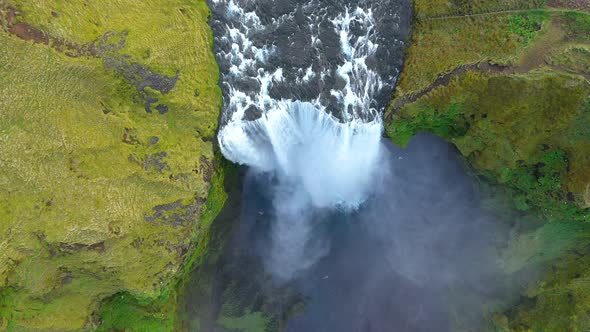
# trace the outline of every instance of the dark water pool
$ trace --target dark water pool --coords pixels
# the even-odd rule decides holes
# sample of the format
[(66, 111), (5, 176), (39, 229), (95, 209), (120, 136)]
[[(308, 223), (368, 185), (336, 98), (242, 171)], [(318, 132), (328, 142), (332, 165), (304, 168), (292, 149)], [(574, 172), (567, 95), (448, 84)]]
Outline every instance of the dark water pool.
[[(386, 159), (383, 163), (375, 193), (356, 211), (315, 211), (312, 236), (306, 247), (310, 256), (321, 254), (321, 258), (289, 280), (278, 280), (268, 273), (266, 263), (271, 249), (273, 211), (272, 198), (273, 179), (267, 175), (246, 171), (239, 190), (233, 196), (238, 197), (221, 218), (231, 219), (233, 231), (223, 259), (211, 269), (216, 291), (204, 297), (200, 293), (188, 297), (189, 311), (200, 317), (205, 331), (223, 331), (217, 319), (232, 313), (227, 303), (239, 308), (232, 312), (237, 315), (260, 311), (277, 318), (272, 328), (295, 332), (334, 331), (382, 331), (405, 332), (429, 331), (444, 332), (456, 327), (472, 332), (485, 324), (483, 303), (490, 303), (504, 295), (503, 278), (496, 266), (498, 260), (495, 249), (504, 231), (493, 214), (484, 208), (467, 169), (452, 146), (433, 136), (422, 134), (414, 138), (405, 150), (384, 141)], [(204, 320), (202, 312), (209, 312)]]

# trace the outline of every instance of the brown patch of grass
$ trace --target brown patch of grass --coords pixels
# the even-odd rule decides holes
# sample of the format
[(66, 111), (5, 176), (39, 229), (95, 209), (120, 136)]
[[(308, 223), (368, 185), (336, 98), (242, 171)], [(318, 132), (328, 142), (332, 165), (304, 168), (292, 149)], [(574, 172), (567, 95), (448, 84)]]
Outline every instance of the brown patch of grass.
[(46, 34), (39, 30), (33, 27), (29, 24), (25, 22), (20, 22), (10, 27), (9, 31), (16, 36), (21, 39), (27, 41), (32, 41), (37, 43), (46, 44), (46, 46), (49, 42), (49, 38)]

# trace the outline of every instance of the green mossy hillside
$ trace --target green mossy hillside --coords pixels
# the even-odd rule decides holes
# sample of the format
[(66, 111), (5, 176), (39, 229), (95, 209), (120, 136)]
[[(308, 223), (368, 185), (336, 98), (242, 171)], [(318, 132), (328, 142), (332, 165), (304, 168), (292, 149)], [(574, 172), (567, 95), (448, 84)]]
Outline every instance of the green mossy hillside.
[[(228, 196), (224, 189), (226, 181), (232, 181), (237, 171), (235, 166), (224, 160), (218, 151), (216, 155), (217, 169), (211, 180), (211, 185), (204, 212), (200, 220), (202, 232), (198, 233), (198, 238), (176, 280), (161, 290), (161, 294), (157, 298), (133, 295), (128, 292), (117, 293), (102, 302), (94, 318), (98, 326), (97, 331), (145, 331), (166, 332), (187, 329), (183, 296), (187, 291), (186, 287), (194, 286), (189, 280), (192, 276), (193, 269), (206, 265), (211, 261), (217, 261), (225, 239), (218, 239), (217, 230), (213, 227), (213, 221), (223, 208)], [(210, 283), (202, 284), (200, 279), (198, 287), (207, 288)]]
[[(490, 317), (491, 330), (506, 332), (530, 332), (585, 331), (590, 328), (590, 286), (587, 268), (590, 209), (590, 76), (588, 69), (588, 50), (590, 46), (590, 14), (566, 10), (573, 7), (575, 2), (549, 1), (550, 9), (545, 9), (545, 2), (509, 1), (416, 1), (413, 37), (407, 51), (406, 64), (391, 106), (386, 115), (386, 132), (394, 142), (404, 146), (412, 136), (421, 131), (428, 131), (453, 143), (469, 162), (484, 185), (500, 196), (490, 204), (503, 206), (501, 211), (515, 209), (506, 218), (511, 220), (511, 236), (501, 249), (502, 259), (498, 264), (504, 269), (508, 278), (525, 287), (509, 306), (500, 305)], [(521, 279), (531, 274), (539, 277)], [(560, 3), (569, 7), (559, 9)]]
[(0, 164), (0, 281), (0, 331), (69, 331), (93, 329), (115, 317), (94, 317), (102, 300), (123, 293), (137, 299), (171, 298), (172, 287), (190, 264), (197, 243), (201, 240), (218, 208), (206, 203), (215, 169), (213, 143), (222, 97), (217, 86), (218, 71), (212, 52), (212, 35), (207, 22), (209, 11), (204, 1), (153, 1), (145, 2), (114, 0), (89, 2), (77, 1), (12, 1), (0, 1)]
[[(507, 184), (522, 194), (515, 198), (518, 208), (525, 210), (533, 208), (550, 220), (586, 220), (588, 212), (583, 209), (590, 207), (590, 175), (586, 170), (590, 168), (590, 153), (588, 137), (589, 117), (589, 77), (585, 63), (584, 53), (588, 45), (588, 15), (579, 12), (534, 10), (515, 14), (493, 14), (480, 16), (417, 21), (412, 41), (420, 40), (424, 35), (448, 37), (435, 38), (429, 43), (414, 42), (409, 48), (407, 63), (390, 110), (386, 117), (388, 124), (386, 130), (393, 140), (402, 144), (419, 131), (429, 131), (452, 141), (479, 172), (498, 182)], [(496, 28), (514, 37), (519, 46), (516, 50), (497, 43), (492, 46), (496, 51), (477, 52), (477, 46), (465, 47), (464, 39), (453, 37), (464, 24), (471, 24), (471, 34), (487, 33), (489, 27), (485, 18), (503, 18), (507, 23)], [(454, 49), (457, 54), (442, 62), (427, 56), (440, 48)], [(488, 64), (498, 63), (497, 52), (501, 49), (509, 54), (510, 62), (500, 66)], [(487, 45), (488, 41), (471, 38), (478, 45)], [(403, 86), (410, 86), (413, 92), (407, 92)], [(446, 73), (445, 80), (435, 78)]]
[(578, 208), (590, 206), (587, 200), (587, 187), (590, 182), (590, 175), (587, 171), (590, 167), (590, 138), (588, 132), (590, 109), (590, 84), (579, 77), (547, 70), (528, 74), (498, 75), (470, 72), (455, 78), (449, 85), (440, 87), (416, 102), (408, 105), (395, 115), (387, 128), (388, 135), (399, 144), (405, 144), (409, 138), (421, 131), (428, 131), (450, 140), (478, 171), (492, 179), (514, 188), (520, 193), (515, 199), (518, 209), (529, 210), (534, 207), (550, 220), (586, 220), (588, 214)]
[(443, 20), (435, 19), (415, 20), (411, 43), (407, 49), (405, 62), (396, 91), (396, 96), (419, 93), (426, 88), (442, 75), (452, 71), (460, 66), (483, 62), (488, 62), (506, 66), (515, 64), (525, 51), (527, 46), (535, 37), (539, 33), (543, 32), (544, 24), (548, 16), (546, 13), (533, 11), (522, 14), (513, 14), (509, 13), (486, 16), (469, 17), (460, 19), (456, 18)]
[(501, 11), (512, 11), (530, 9), (541, 8), (546, 4), (545, 0), (467, 0), (412, 0), (415, 10), (417, 18), (441, 17), (465, 15), (475, 15)]

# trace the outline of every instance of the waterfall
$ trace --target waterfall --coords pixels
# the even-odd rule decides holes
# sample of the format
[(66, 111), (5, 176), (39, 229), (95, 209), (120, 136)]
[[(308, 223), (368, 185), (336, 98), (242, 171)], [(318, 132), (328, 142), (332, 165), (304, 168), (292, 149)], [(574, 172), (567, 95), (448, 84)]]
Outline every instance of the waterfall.
[(375, 121), (368, 123), (354, 120), (343, 124), (325, 112), (319, 111), (314, 104), (296, 101), (283, 103), (281, 107), (255, 121), (230, 123), (220, 132), (220, 142), (225, 156), (231, 160), (242, 163), (266, 172), (275, 172), (282, 178), (299, 183), (315, 207), (328, 207), (333, 206), (354, 207), (361, 203), (368, 193), (371, 177), (377, 166), (381, 134), (381, 121)]
[(324, 1), (210, 0), (214, 18), (212, 26), (216, 34), (215, 52), (222, 71), (221, 84), (224, 94), (224, 109), (218, 138), (222, 153), (228, 159), (248, 166), (253, 170), (276, 178), (274, 208), (276, 215), (272, 253), (268, 265), (270, 270), (280, 277), (286, 278), (313, 263), (322, 253), (321, 247), (310, 254), (309, 240), (313, 235), (313, 214), (318, 209), (355, 209), (370, 196), (380, 163), (382, 127), (381, 114), (388, 101), (401, 65), (402, 42), (397, 39), (395, 33), (399, 19), (394, 5), (388, 1), (349, 0), (345, 1)]

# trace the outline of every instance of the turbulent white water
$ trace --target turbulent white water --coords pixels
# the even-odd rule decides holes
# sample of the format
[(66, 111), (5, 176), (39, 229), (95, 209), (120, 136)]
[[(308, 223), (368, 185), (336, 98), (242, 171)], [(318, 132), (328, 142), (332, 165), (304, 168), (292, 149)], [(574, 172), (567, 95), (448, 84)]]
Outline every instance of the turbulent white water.
[[(218, 135), (223, 154), (230, 160), (266, 171), (278, 171), (280, 175), (301, 181), (304, 190), (310, 195), (312, 204), (321, 207), (336, 205), (351, 206), (358, 205), (366, 195), (369, 178), (376, 166), (382, 129), (381, 121), (376, 109), (371, 106), (375, 92), (383, 88), (384, 84), (377, 73), (369, 69), (365, 61), (379, 46), (370, 39), (374, 34), (374, 21), (371, 8), (346, 9), (332, 20), (333, 28), (339, 38), (343, 63), (337, 66), (336, 73), (345, 83), (344, 87), (331, 89), (330, 93), (342, 104), (343, 122), (325, 112), (319, 96), (312, 102), (300, 102), (287, 99), (274, 99), (268, 94), (274, 83), (284, 81), (283, 68), (275, 68), (274, 72), (269, 72), (264, 67), (270, 55), (276, 51), (272, 45), (255, 46), (248, 36), (251, 31), (267, 29), (254, 11), (248, 12), (232, 0), (225, 3), (228, 17), (232, 19), (234, 26), (229, 28), (229, 36), (224, 36), (232, 43), (231, 52), (223, 55), (231, 64), (230, 75), (240, 78), (255, 72), (259, 87), (258, 91), (242, 91), (237, 87), (230, 87), (228, 108), (232, 114)], [(295, 81), (287, 84), (306, 85), (312, 76), (325, 75), (325, 67), (318, 74), (310, 67), (300, 69), (300, 74)], [(244, 118), (246, 110), (251, 107), (262, 110), (262, 117), (253, 121)], [(365, 27), (363, 35), (355, 36), (350, 33), (352, 23), (360, 24)], [(311, 34), (312, 45), (322, 43), (318, 35)], [(272, 21), (282, 21), (280, 17)], [(363, 119), (373, 119), (366, 123)]]
[(310, 199), (310, 203), (316, 207), (326, 207), (335, 206), (354, 207), (363, 201), (369, 190), (369, 185), (379, 157), (381, 133), (381, 123), (377, 121), (367, 123), (357, 120), (341, 123), (330, 115), (318, 109), (317, 105), (306, 102), (289, 102), (279, 103), (277, 108), (255, 121), (241, 121), (231, 122), (224, 127), (220, 135), (221, 146), (225, 156), (234, 161), (245, 164), (263, 171), (276, 171), (280, 177), (300, 184)]
[(369, 62), (374, 59), (380, 47), (375, 17), (370, 1), (350, 1), (344, 5), (336, 3), (328, 6), (319, 1), (302, 2), (279, 16), (261, 18), (258, 13), (264, 9), (251, 0), (213, 0), (212, 7), (223, 19), (221, 28), (225, 33), (215, 40), (222, 46), (216, 57), (227, 70), (222, 76), (225, 98), (225, 108), (218, 137), (222, 152), (227, 159), (275, 176), (278, 180), (275, 208), (277, 215), (275, 230), (275, 246), (271, 260), (271, 269), (284, 278), (311, 264), (310, 253), (304, 254), (311, 231), (312, 208), (339, 208), (352, 209), (360, 205), (371, 193), (380, 158), (382, 129), (381, 110), (376, 98), (378, 93), (390, 93), (395, 80), (391, 73), (382, 76)]

